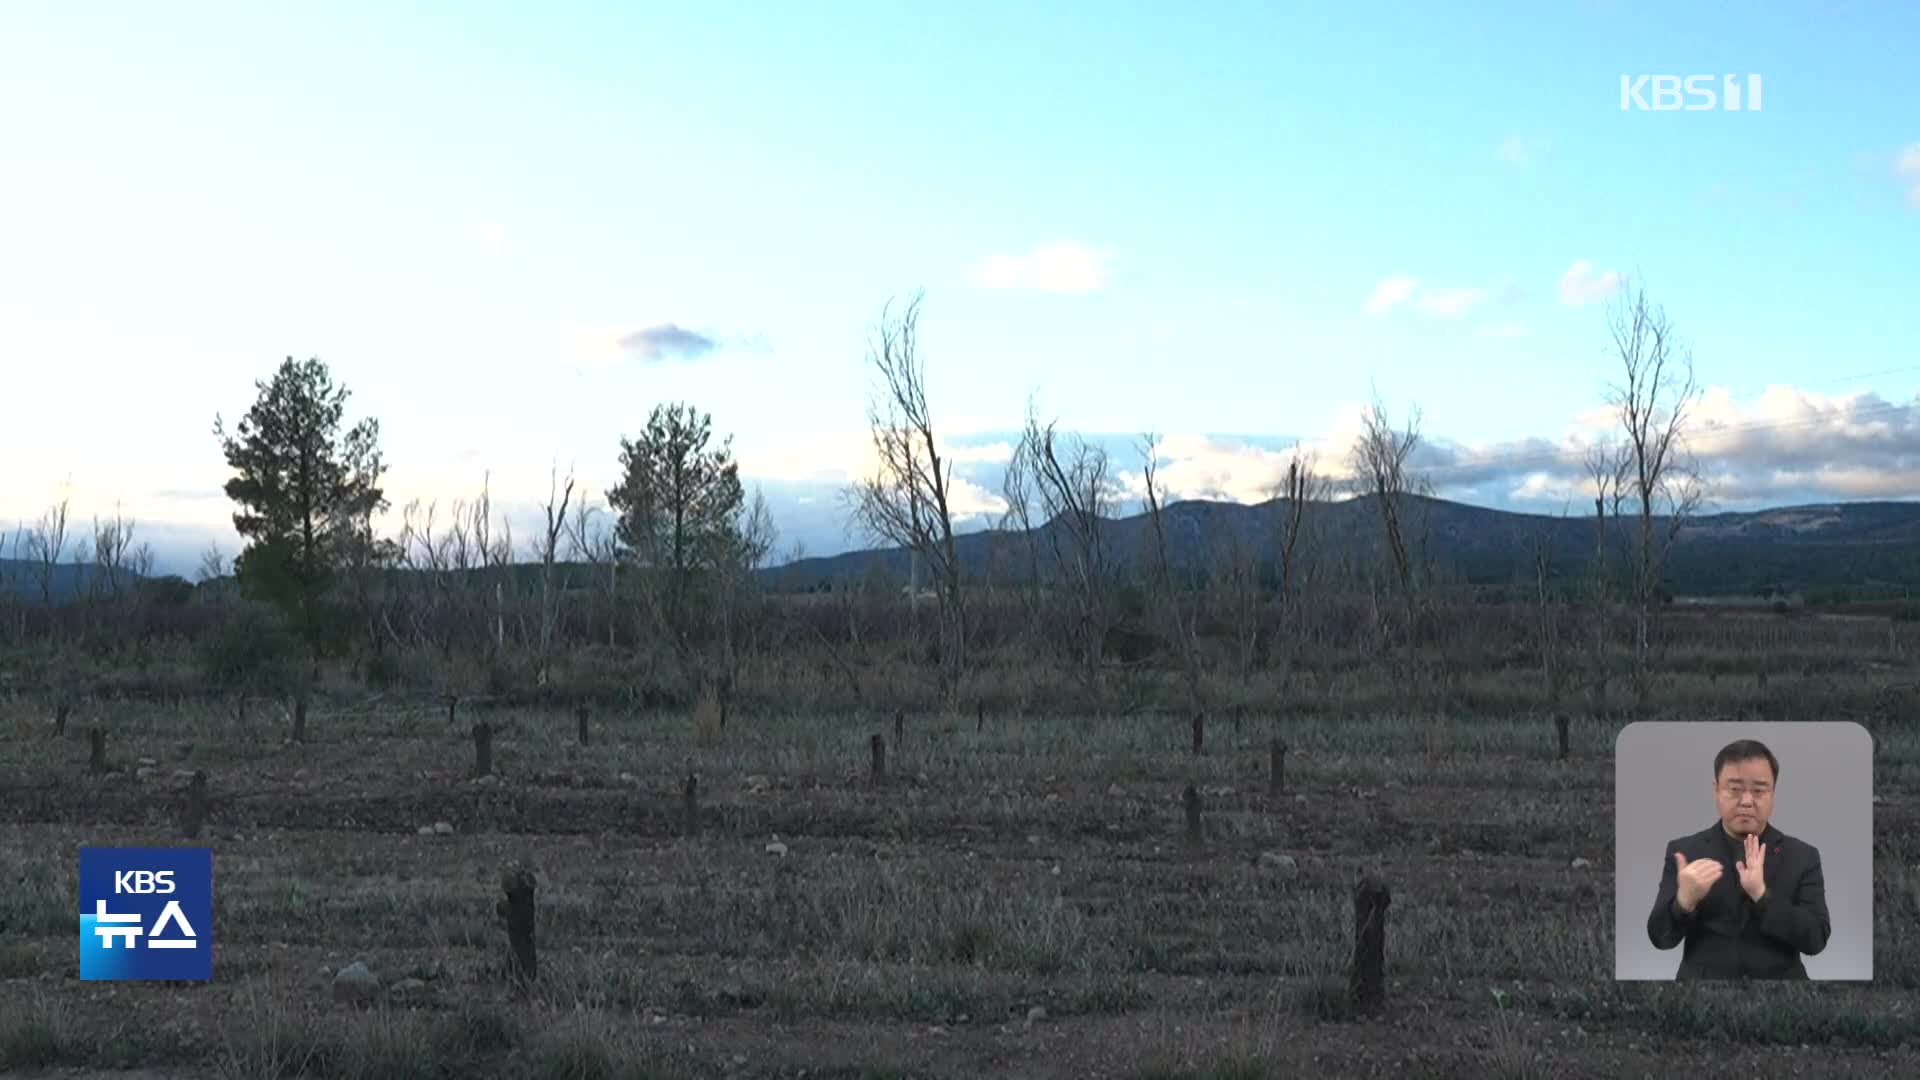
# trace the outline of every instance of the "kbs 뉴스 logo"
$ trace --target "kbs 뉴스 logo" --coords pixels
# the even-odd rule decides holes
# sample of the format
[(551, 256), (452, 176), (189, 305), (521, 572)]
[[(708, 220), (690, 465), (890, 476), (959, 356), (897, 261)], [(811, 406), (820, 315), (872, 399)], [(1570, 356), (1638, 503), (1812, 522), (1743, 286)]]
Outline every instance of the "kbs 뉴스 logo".
[(79, 852), (80, 978), (84, 980), (210, 980), (212, 958), (211, 848), (136, 848), (82, 847)]

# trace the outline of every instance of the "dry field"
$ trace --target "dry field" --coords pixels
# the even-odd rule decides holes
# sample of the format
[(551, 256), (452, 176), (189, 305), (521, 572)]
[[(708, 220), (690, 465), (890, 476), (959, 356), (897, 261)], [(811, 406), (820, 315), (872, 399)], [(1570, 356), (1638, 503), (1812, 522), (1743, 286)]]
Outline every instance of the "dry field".
[[(1614, 984), (1611, 929), (1614, 724), (1575, 720), (1571, 762), (1553, 762), (1551, 725), (1518, 709), (1436, 720), (1393, 715), (1356, 694), (1307, 716), (1216, 721), (1195, 756), (1184, 717), (909, 713), (897, 743), (891, 714), (739, 712), (723, 732), (701, 731), (685, 713), (597, 714), (585, 747), (568, 712), (497, 711), (494, 780), (475, 781), (468, 727), (430, 704), (315, 707), (310, 744), (287, 745), (277, 717), (245, 730), (213, 706), (90, 705), (59, 741), (16, 700), (0, 753), (0, 1061), (10, 1073), (143, 1069), (126, 1075), (441, 1077), (810, 1076), (1453, 1076), (1920, 1075), (1920, 733), (1908, 722), (1881, 725), (1877, 770), (1876, 984), (1742, 987)], [(80, 844), (180, 844), (177, 816), (190, 770), (208, 771), (215, 875), (215, 979), (209, 984), (84, 983), (77, 980), (75, 851)], [(1371, 875), (1390, 885), (1385, 1006), (1360, 1015), (1346, 1001), (1357, 880)], [(505, 983), (500, 871), (516, 860), (538, 871), (539, 980), (523, 997)], [(1793, 694), (1793, 679), (1715, 676), (1670, 679), (1667, 700), (1724, 700), (1725, 712)], [(1871, 695), (1876, 667), (1811, 675), (1804, 694)], [(382, 985), (373, 1005), (336, 999), (335, 972), (361, 960)], [(105, 722), (112, 773), (89, 775), (85, 728)], [(1204, 838), (1187, 844), (1181, 795), (1189, 783), (1202, 795)], [(1286, 739), (1284, 791), (1268, 790), (1268, 746)], [(887, 777), (870, 775), (869, 737), (887, 740)], [(682, 784), (697, 775), (698, 819), (688, 831)]]

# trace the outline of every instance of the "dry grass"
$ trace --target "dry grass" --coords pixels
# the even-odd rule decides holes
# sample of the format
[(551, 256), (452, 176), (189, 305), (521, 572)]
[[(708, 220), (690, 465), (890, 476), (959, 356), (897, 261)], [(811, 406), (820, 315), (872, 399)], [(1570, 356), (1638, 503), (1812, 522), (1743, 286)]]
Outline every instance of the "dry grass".
[[(1328, 665), (1288, 707), (1209, 725), (1207, 753), (1191, 755), (1184, 712), (1044, 708), (1073, 678), (1014, 669), (973, 677), (998, 702), (977, 731), (972, 711), (909, 713), (904, 743), (892, 739), (892, 707), (740, 706), (722, 729), (710, 694), (682, 713), (596, 708), (594, 744), (578, 746), (570, 709), (500, 709), (493, 786), (468, 781), (470, 742), (431, 704), (315, 705), (310, 745), (289, 749), (263, 718), (237, 729), (225, 707), (125, 704), (75, 717), (64, 742), (38, 730), (0, 745), (0, 1051), (7, 1069), (159, 1062), (224, 1076), (441, 1076), (850, 1075), (1241, 1076), (1314, 1073), (1608, 1075), (1822, 1044), (1829, 1055), (1893, 1053), (1920, 1038), (1910, 995), (1920, 976), (1920, 809), (1901, 793), (1920, 783), (1920, 731), (1884, 722), (1875, 766), (1881, 848), (1875, 902), (1877, 985), (1780, 988), (1766, 995), (1612, 983), (1612, 921), (1591, 916), (1611, 899), (1612, 745), (1621, 722), (1574, 715), (1571, 766), (1553, 763), (1554, 730), (1529, 672), (1461, 669), (1444, 712), (1399, 712), (1390, 683), (1363, 665)], [(212, 777), (218, 955), (212, 988), (131, 988), (114, 1006), (72, 979), (73, 847), (84, 842), (170, 843), (175, 771), (202, 768)], [(1801, 635), (1764, 700), (1728, 655), (1705, 650), (1660, 678), (1661, 699), (1676, 713), (1845, 709), (1883, 694), (1902, 677)], [(493, 912), (499, 866), (525, 858), (538, 868), (542, 979), (527, 999), (509, 996), (499, 977), (504, 935)], [(1355, 882), (1365, 874), (1389, 881), (1388, 1004), (1382, 1016), (1356, 1015), (1347, 998)], [(355, 961), (427, 984), (420, 1003), (358, 1010), (333, 1002), (321, 972)], [(86, 777), (84, 729), (105, 719), (115, 761), (156, 760), (153, 777)], [(822, 700), (845, 690), (840, 675), (777, 662), (751, 672), (761, 688), (812, 679)], [(1179, 794), (1191, 782), (1206, 798), (1206, 851), (1184, 850)], [(678, 784), (690, 764), (700, 776), (704, 832), (688, 838), (680, 827)], [(1277, 734), (1289, 744), (1286, 793), (1266, 794), (1266, 747)], [(877, 786), (866, 777), (867, 737), (887, 736), (890, 780)], [(417, 835), (436, 820), (453, 825), (453, 836)], [(920, 672), (879, 680), (911, 691)], [(1259, 680), (1232, 692), (1257, 704)]]

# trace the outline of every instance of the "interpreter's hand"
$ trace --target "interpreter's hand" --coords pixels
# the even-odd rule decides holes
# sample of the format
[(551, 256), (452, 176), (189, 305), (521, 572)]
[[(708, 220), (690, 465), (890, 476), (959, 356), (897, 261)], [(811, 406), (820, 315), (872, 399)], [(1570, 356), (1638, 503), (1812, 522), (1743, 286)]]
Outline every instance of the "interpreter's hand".
[(1691, 913), (1722, 874), (1725, 868), (1719, 861), (1711, 859), (1701, 859), (1689, 862), (1684, 853), (1676, 852), (1678, 889), (1677, 902), (1682, 910)]
[(1754, 834), (1748, 834), (1745, 841), (1745, 859), (1737, 864), (1741, 887), (1751, 899), (1757, 902), (1764, 896), (1766, 889), (1764, 873), (1765, 847)]

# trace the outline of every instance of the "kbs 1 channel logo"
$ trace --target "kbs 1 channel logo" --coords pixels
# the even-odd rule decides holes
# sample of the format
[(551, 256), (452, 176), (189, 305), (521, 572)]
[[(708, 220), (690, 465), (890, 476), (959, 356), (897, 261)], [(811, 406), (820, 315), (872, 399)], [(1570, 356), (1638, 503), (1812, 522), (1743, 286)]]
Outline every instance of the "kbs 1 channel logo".
[(80, 979), (110, 981), (210, 980), (212, 963), (211, 848), (113, 848), (81, 848), (79, 853), (80, 903)]

